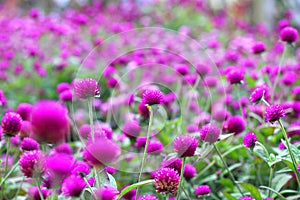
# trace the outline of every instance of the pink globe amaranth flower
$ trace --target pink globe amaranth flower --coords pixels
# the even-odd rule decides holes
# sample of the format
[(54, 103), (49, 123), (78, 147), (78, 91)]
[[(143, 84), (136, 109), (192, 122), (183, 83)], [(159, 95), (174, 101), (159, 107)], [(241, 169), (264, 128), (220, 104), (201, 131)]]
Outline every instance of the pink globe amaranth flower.
[[(27, 193), (28, 193), (28, 200), (41, 200), (40, 195), (38, 188), (39, 187), (33, 187), (29, 188), (29, 189)], [(48, 199), (46, 198), (51, 195), (52, 192), (46, 188), (45, 187), (41, 187), (42, 194), (44, 199)]]
[(280, 32), (280, 39), (285, 42), (292, 43), (297, 41), (298, 37), (298, 33), (297, 29), (296, 29), (292, 27), (287, 27), (283, 28)]
[(237, 200), (252, 200), (254, 199), (250, 196), (243, 196), (245, 197), (241, 197)]
[(219, 138), (220, 134), (220, 130), (217, 125), (213, 124), (209, 123), (211, 124), (207, 124), (202, 127), (200, 131), (200, 136), (201, 140), (205, 141), (206, 142), (212, 143), (216, 142)]
[(243, 83), (244, 78), (244, 74), (243, 73), (240, 69), (234, 68), (230, 70), (227, 74), (227, 80), (228, 80), (230, 84), (239, 84)]
[(119, 191), (113, 187), (109, 186), (104, 186), (100, 188), (95, 192), (97, 199), (98, 200), (111, 200), (115, 199), (115, 198), (119, 193)]
[(267, 197), (267, 198), (262, 199), (264, 200), (275, 200), (273, 198)]
[(55, 101), (49, 100), (41, 101), (34, 105), (32, 112), (31, 122), (31, 126), (33, 134), (32, 136), (36, 139), (41, 142), (50, 143), (58, 143), (64, 140), (69, 130), (69, 122), (67, 109), (61, 104)]
[(249, 98), (252, 103), (257, 103), (264, 97), (266, 100), (268, 97), (268, 90), (267, 86), (263, 85), (261, 86), (260, 86), (254, 89), (250, 96), (250, 98)]
[(71, 90), (66, 90), (62, 92), (59, 94), (59, 99), (64, 102), (72, 101), (73, 99), (73, 94)]
[(268, 106), (265, 111), (265, 118), (266, 122), (270, 122), (272, 123), (278, 120), (286, 115), (284, 110), (282, 106), (278, 104), (273, 104), (275, 105)]
[(61, 184), (64, 178), (66, 178), (71, 172), (74, 165), (76, 161), (72, 156), (64, 153), (55, 153), (57, 154), (53, 154), (47, 157), (45, 161), (45, 166), (48, 173), (49, 171), (51, 178), (51, 183), (54, 188)]
[(88, 164), (86, 162), (82, 161), (77, 161), (74, 165), (72, 170), (71, 173), (71, 174), (75, 175), (79, 175), (86, 176), (90, 173), (90, 168)]
[(2, 90), (0, 88), (0, 107), (2, 107), (6, 106), (7, 103), (6, 98)]
[(175, 66), (175, 68), (176, 72), (182, 75), (183, 76), (187, 75), (189, 73), (189, 69), (188, 65), (184, 64), (179, 64)]
[(137, 200), (159, 200), (155, 195), (151, 194), (146, 194), (137, 198), (139, 199)]
[(150, 117), (150, 113), (148, 107), (147, 109), (146, 103), (142, 101), (142, 103), (141, 101), (138, 107), (138, 112), (144, 119), (148, 119)]
[(171, 168), (178, 172), (179, 175), (181, 172), (182, 164), (182, 160), (179, 158), (172, 158), (168, 160), (164, 160), (161, 165), (161, 168)]
[(184, 174), (183, 172), (184, 179), (185, 177), (188, 181), (189, 180), (194, 177), (197, 173), (196, 169), (193, 165), (189, 164), (185, 164), (184, 169)]
[(37, 150), (39, 149), (39, 145), (37, 141), (31, 138), (24, 138), (21, 143), (20, 146), (20, 148), (24, 151), (30, 151)]
[(98, 85), (97, 81), (91, 78), (86, 78), (84, 79), (75, 80), (74, 83), (74, 87), (76, 96), (81, 100), (87, 99), (93, 97), (100, 95), (100, 89)]
[(146, 139), (148, 139), (144, 136), (141, 136), (136, 139), (136, 143), (135, 144), (136, 148), (141, 149), (139, 148), (144, 148), (146, 143)]
[(140, 134), (141, 130), (141, 128), (138, 121), (136, 120), (130, 120), (126, 122), (125, 123), (123, 127), (123, 133), (128, 137), (132, 139), (133, 139), (137, 138)]
[(91, 164), (96, 166), (109, 164), (117, 160), (121, 152), (121, 150), (119, 146), (114, 142), (105, 138), (98, 138), (92, 143), (87, 146), (83, 153), (83, 158), (88, 162)]
[(34, 175), (38, 175), (43, 173), (44, 171), (44, 158), (42, 152), (37, 150), (32, 150), (34, 151), (28, 151), (22, 154), (19, 161), (20, 168), (23, 174), (27, 177), (33, 177)]
[(182, 157), (190, 157), (194, 155), (197, 147), (198, 147), (198, 141), (196, 137), (188, 135), (181, 135), (177, 137), (176, 137), (173, 143), (174, 149), (177, 154)]
[(266, 48), (265, 44), (261, 41), (258, 41), (254, 43), (252, 47), (252, 52), (255, 54), (259, 54), (265, 51), (266, 49)]
[(257, 139), (256, 134), (252, 132), (248, 132), (244, 137), (243, 139), (243, 143), (246, 148), (250, 148), (254, 146), (256, 141), (257, 141)]
[(18, 134), (20, 132), (22, 124), (22, 119), (20, 115), (14, 112), (8, 112), (6, 113), (5, 113), (2, 119), (2, 123), (1, 124), (2, 128), (2, 132), (8, 136), (14, 136)]
[(106, 166), (105, 169), (107, 173), (112, 174), (113, 174), (117, 171), (114, 167), (110, 166)]
[(207, 185), (200, 185), (199, 187), (198, 185), (195, 191), (195, 195), (198, 196), (206, 195), (210, 193), (211, 191), (209, 186)]
[(73, 151), (71, 147), (68, 143), (63, 143), (59, 145), (54, 148), (55, 153), (63, 153), (67, 154), (72, 155)]
[(207, 65), (201, 64), (197, 64), (196, 67), (196, 72), (200, 75), (204, 77), (205, 76), (210, 72), (210, 67)]
[(27, 103), (20, 103), (17, 108), (16, 111), (22, 118), (25, 121), (29, 121), (30, 119), (33, 106), (31, 104)]
[(230, 117), (225, 123), (224, 122), (223, 129), (226, 131), (230, 133), (234, 133), (236, 135), (243, 132), (245, 130), (245, 126), (246, 126), (245, 122), (241, 116), (234, 116)]
[(154, 178), (155, 182), (154, 183), (156, 190), (156, 192), (163, 194), (169, 194), (173, 196), (175, 196), (177, 192), (180, 180), (180, 178), (178, 172), (173, 169), (169, 168), (162, 168), (155, 172), (155, 176)]
[(164, 147), (163, 144), (159, 141), (155, 140), (151, 140), (150, 142), (149, 140), (148, 150), (147, 148), (147, 153), (153, 155), (157, 155), (163, 152)]
[(59, 94), (63, 92), (63, 91), (70, 90), (70, 84), (69, 83), (61, 82), (63, 83), (59, 83), (56, 88), (57, 93)]
[(89, 124), (84, 124), (82, 125), (81, 125), (78, 131), (79, 131), (79, 135), (85, 139), (87, 139), (89, 134), (91, 133), (91, 128)]
[(164, 94), (159, 90), (146, 89), (143, 93), (142, 98), (142, 100), (144, 103), (149, 105), (162, 104), (164, 99)]
[(62, 187), (61, 189), (63, 194), (68, 197), (78, 197), (82, 194), (81, 193), (86, 186), (86, 184), (84, 180), (81, 176), (77, 175), (71, 175), (63, 181)]

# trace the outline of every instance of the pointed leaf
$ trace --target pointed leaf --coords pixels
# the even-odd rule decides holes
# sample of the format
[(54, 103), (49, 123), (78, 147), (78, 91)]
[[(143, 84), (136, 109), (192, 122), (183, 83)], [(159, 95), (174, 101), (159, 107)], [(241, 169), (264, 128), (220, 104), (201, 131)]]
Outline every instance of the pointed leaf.
[(255, 198), (257, 200), (262, 200), (262, 198), (259, 191), (254, 185), (247, 183), (240, 183), (240, 184), (243, 188), (249, 192), (250, 192), (251, 196)]

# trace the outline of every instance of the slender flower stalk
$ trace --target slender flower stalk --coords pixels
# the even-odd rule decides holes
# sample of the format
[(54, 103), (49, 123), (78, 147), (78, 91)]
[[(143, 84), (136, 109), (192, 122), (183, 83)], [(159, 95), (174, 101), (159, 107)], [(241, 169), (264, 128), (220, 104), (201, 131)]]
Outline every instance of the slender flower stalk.
[[(272, 188), (272, 181), (275, 168), (275, 165), (273, 165), (270, 167), (269, 182), (269, 186), (267, 187)], [(268, 196), (271, 196), (271, 192), (269, 189), (268, 194)]]
[(282, 130), (284, 139), (285, 139), (287, 148), (291, 158), (293, 165), (296, 176), (297, 181), (298, 185), (298, 189), (300, 190), (300, 177), (297, 167), (297, 163), (294, 155), (291, 150), (291, 149), (287, 135), (286, 131), (280, 119), (279, 118), (278, 122)]
[(6, 155), (5, 164), (5, 168), (4, 175), (6, 175), (8, 168), (8, 161), (10, 146), (10, 138), (8, 135), (6, 138), (6, 146), (7, 144), (6, 149)]
[(41, 200), (44, 200), (43, 194), (40, 186), (40, 178), (38, 178), (40, 177), (36, 178), (36, 183), (40, 197)]
[(284, 61), (285, 55), (287, 51), (287, 46), (288, 48), (287, 44), (286, 44), (280, 60), (279, 67), (276, 78), (275, 79), (273, 90), (271, 98), (271, 102), (275, 103), (274, 102), (274, 97), (276, 89), (279, 79), (281, 71), (282, 66)]
[(244, 118), (242, 106), (240, 98), (240, 93), (239, 84), (234, 84), (234, 86), (236, 91), (239, 107), (242, 118), (243, 116)]
[[(146, 105), (149, 111), (150, 116), (149, 121), (148, 130), (147, 134), (145, 147), (142, 160), (140, 171), (138, 178), (138, 182), (142, 181), (141, 180), (141, 178), (144, 168), (144, 164), (148, 148), (150, 135), (151, 131), (151, 128), (153, 120), (153, 111), (151, 106), (150, 105)], [(139, 188), (137, 188), (136, 195), (136, 200), (138, 196), (138, 192)]]
[(223, 158), (222, 154), (220, 152), (215, 144), (213, 144), (214, 148), (216, 151), (222, 162), (224, 166), (227, 170), (233, 182), (237, 187), (238, 190), (243, 197), (244, 195), (241, 189), (238, 184), (237, 184), (233, 175), (229, 169), (228, 166)]
[(183, 188), (183, 181), (184, 167), (186, 161), (186, 157), (183, 157), (182, 162), (181, 170), (180, 174), (179, 187), (177, 193), (176, 199), (179, 200), (180, 200), (180, 191), (182, 186)]
[(94, 131), (93, 116), (93, 98), (91, 98), (93, 97), (89, 98), (87, 102), (88, 102), (89, 117), (91, 130), (92, 141), (94, 142), (95, 138)]

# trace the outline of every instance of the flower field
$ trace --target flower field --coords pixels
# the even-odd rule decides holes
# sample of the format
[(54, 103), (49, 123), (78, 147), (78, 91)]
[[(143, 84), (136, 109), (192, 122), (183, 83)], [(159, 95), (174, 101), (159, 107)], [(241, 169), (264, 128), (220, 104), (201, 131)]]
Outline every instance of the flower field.
[(75, 8), (67, 7), (48, 12), (38, 7), (9, 11), (5, 4), (0, 5), (0, 167), (0, 199), (31, 200), (89, 199), (102, 200), (178, 200), (198, 199), (209, 200), (300, 200), (300, 55), (298, 29), (291, 11), (283, 9), (273, 26), (269, 27), (262, 22), (256, 22), (247, 13), (246, 1), (214, 9), (207, 1), (185, 0), (129, 1), (98, 1)]

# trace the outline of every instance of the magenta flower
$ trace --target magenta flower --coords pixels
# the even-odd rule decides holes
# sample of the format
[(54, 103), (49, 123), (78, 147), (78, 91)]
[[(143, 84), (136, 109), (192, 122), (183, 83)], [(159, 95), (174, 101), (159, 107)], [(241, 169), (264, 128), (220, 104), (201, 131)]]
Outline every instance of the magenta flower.
[(245, 197), (241, 197), (237, 200), (252, 200), (254, 199), (250, 196), (243, 196)]
[(70, 90), (70, 84), (69, 83), (61, 82), (63, 83), (59, 83), (56, 88), (57, 93), (59, 94), (63, 92), (63, 91)]
[(259, 54), (265, 51), (266, 49), (266, 47), (264, 43), (260, 41), (258, 41), (254, 43), (252, 47), (252, 52), (255, 54)]
[(66, 90), (62, 92), (59, 94), (59, 99), (64, 102), (72, 101), (73, 99), (73, 94), (71, 90)]
[(206, 142), (212, 143), (216, 142), (219, 138), (220, 134), (220, 130), (217, 125), (213, 124), (209, 123), (211, 124), (208, 124), (204, 125), (200, 131), (200, 136), (201, 140), (205, 141)]
[(174, 196), (176, 195), (178, 188), (180, 180), (180, 178), (178, 172), (173, 169), (169, 168), (162, 168), (155, 172), (155, 178), (154, 176), (156, 192), (166, 194), (166, 193), (171, 195)]
[[(29, 200), (41, 200), (40, 195), (38, 188), (39, 187), (33, 187), (29, 188), (28, 192), (27, 192), (29, 196)], [(48, 199), (46, 198), (51, 195), (52, 192), (46, 188), (44, 187), (41, 188), (42, 194), (44, 199)]]
[(161, 165), (161, 168), (171, 168), (178, 172), (179, 175), (181, 172), (182, 164), (182, 160), (179, 158), (172, 158), (168, 160), (164, 160)]
[(244, 75), (242, 71), (236, 68), (232, 69), (227, 73), (227, 80), (228, 80), (230, 84), (239, 84), (243, 83), (244, 77)]
[(206, 195), (210, 193), (211, 191), (209, 186), (207, 185), (200, 185), (199, 187), (198, 185), (195, 191), (195, 195), (198, 196)]
[(259, 87), (258, 87), (254, 89), (250, 96), (250, 98), (249, 98), (252, 103), (258, 103), (264, 96), (265, 100), (268, 96), (267, 97), (268, 92), (268, 88), (264, 85)]
[(77, 161), (74, 165), (72, 170), (71, 173), (71, 174), (78, 175), (87, 176), (90, 172), (90, 168), (88, 164), (86, 162), (82, 161)]
[(158, 104), (162, 104), (164, 99), (164, 94), (159, 90), (153, 90), (148, 89), (144, 91), (142, 97), (142, 101), (146, 104), (151, 105)]
[(184, 171), (183, 176), (188, 180), (192, 179), (197, 173), (196, 169), (193, 165), (189, 164), (185, 164), (184, 169)]
[(44, 160), (43, 155), (41, 151), (34, 150), (32, 151), (28, 151), (22, 154), (19, 162), (20, 168), (23, 174), (27, 177), (32, 177), (35, 175), (37, 175), (43, 173), (44, 169)]
[(245, 130), (245, 126), (246, 126), (245, 122), (241, 116), (234, 116), (230, 117), (225, 123), (224, 122), (223, 129), (226, 131), (230, 133), (234, 133), (236, 135), (244, 131)]
[(84, 79), (75, 80), (74, 83), (74, 87), (76, 96), (81, 100), (87, 99), (93, 97), (100, 95), (100, 89), (98, 85), (97, 81), (91, 78), (86, 78)]
[(175, 152), (177, 152), (179, 156), (184, 157), (189, 157), (193, 156), (195, 152), (197, 147), (198, 147), (198, 141), (196, 137), (188, 135), (181, 135), (177, 137), (176, 137), (173, 143), (174, 148)]
[(278, 120), (286, 115), (284, 110), (282, 106), (278, 104), (273, 104), (275, 105), (268, 106), (265, 111), (265, 118), (266, 122), (270, 122), (272, 123)]
[(33, 135), (34, 138), (41, 142), (52, 143), (58, 143), (64, 140), (69, 130), (69, 122), (67, 110), (64, 106), (59, 103), (55, 101), (47, 100), (43, 100), (45, 101), (41, 101), (34, 105), (34, 107), (32, 111), (31, 124)]
[(123, 133), (128, 137), (132, 139), (133, 139), (137, 138), (140, 134), (141, 130), (141, 128), (138, 121), (134, 120), (130, 120), (126, 122), (125, 123), (123, 127)]
[(280, 39), (285, 42), (292, 43), (297, 41), (298, 37), (298, 33), (297, 29), (296, 29), (292, 27), (287, 27), (283, 28), (280, 32)]
[(79, 197), (84, 188), (85, 188), (86, 184), (84, 180), (81, 176), (77, 175), (71, 175), (63, 181), (62, 187), (61, 189), (63, 194), (68, 197)]
[(151, 194), (146, 194), (138, 198), (138, 200), (159, 200), (155, 195)]
[(2, 107), (6, 106), (7, 103), (6, 98), (2, 90), (0, 88), (0, 107)]
[(95, 193), (97, 197), (97, 199), (102, 200), (113, 200), (119, 193), (120, 192), (116, 189), (110, 186), (106, 187), (106, 186), (99, 188)]
[(243, 139), (243, 143), (246, 148), (250, 148), (254, 146), (256, 141), (257, 141), (257, 138), (255, 133), (251, 132), (250, 132), (246, 134)]
[(30, 151), (37, 150), (39, 149), (39, 145), (37, 141), (31, 138), (24, 138), (21, 143), (20, 146), (20, 148), (24, 151)]
[(8, 136), (13, 136), (17, 135), (20, 131), (22, 126), (22, 119), (20, 115), (14, 112), (8, 112), (3, 116), (1, 125), (2, 127), (2, 132)]
[(54, 148), (54, 151), (57, 153), (63, 153), (67, 154), (72, 155), (73, 151), (71, 147), (68, 143), (63, 143), (59, 145)]
[(175, 66), (175, 68), (176, 72), (182, 75), (183, 76), (187, 75), (189, 73), (189, 69), (188, 65), (184, 64), (179, 64)]
[(164, 148), (163, 144), (160, 141), (154, 140), (150, 141), (149, 142), (149, 143), (147, 151), (148, 154), (157, 155), (162, 153)]
[(144, 119), (148, 119), (150, 117), (150, 113), (148, 107), (147, 109), (146, 103), (142, 101), (142, 103), (141, 101), (138, 107), (138, 112)]
[(18, 106), (16, 111), (21, 117), (24, 121), (29, 121), (30, 119), (33, 106), (31, 104), (27, 103), (20, 103)]

